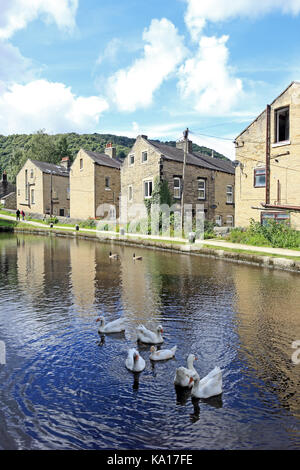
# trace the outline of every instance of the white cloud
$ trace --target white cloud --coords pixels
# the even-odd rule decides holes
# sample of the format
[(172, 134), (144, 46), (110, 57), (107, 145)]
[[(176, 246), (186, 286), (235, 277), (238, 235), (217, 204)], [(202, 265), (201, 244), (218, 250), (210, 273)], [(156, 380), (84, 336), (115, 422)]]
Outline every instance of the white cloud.
[(98, 57), (96, 63), (98, 65), (100, 65), (103, 61), (108, 60), (112, 63), (116, 58), (118, 53), (123, 44), (121, 40), (118, 38), (112, 38), (108, 43), (104, 50)]
[(168, 20), (164, 18), (159, 21), (156, 19), (152, 20), (149, 29), (144, 31), (143, 35), (143, 39), (146, 43), (144, 47), (144, 56), (136, 60), (131, 67), (117, 71), (108, 81), (108, 91), (112, 100), (121, 111), (133, 111), (140, 107), (148, 107), (152, 102), (154, 92), (159, 88), (165, 79), (169, 78), (176, 68), (182, 61), (186, 54), (186, 50), (183, 44), (183, 38), (179, 36), (176, 27)]
[(298, 15), (300, 11), (300, 0), (237, 0), (233, 1), (223, 0), (211, 0), (207, 1), (193, 0), (186, 0), (188, 6), (185, 17), (185, 22), (191, 33), (192, 38), (195, 40), (199, 39), (199, 35), (201, 32), (207, 21), (214, 22), (218, 22), (232, 19), (236, 17), (258, 17), (275, 11), (279, 11), (284, 14)]
[(34, 66), (31, 60), (22, 56), (18, 48), (9, 43), (5, 41), (0, 41), (0, 94), (4, 89), (7, 84), (12, 82), (19, 81), (23, 82), (27, 80), (32, 80), (34, 76), (37, 71)]
[(0, 38), (5, 39), (9, 38), (18, 30), (25, 28), (29, 22), (30, 22), (41, 16), (45, 22), (55, 22), (60, 29), (71, 30), (75, 27), (75, 17), (78, 6), (78, 0), (1, 0), (0, 31)]
[(228, 50), (226, 44), (229, 36), (223, 36), (220, 38), (203, 36), (200, 41), (198, 51), (194, 57), (187, 59), (185, 63), (179, 68), (179, 89), (183, 98), (189, 100), (191, 107), (202, 114), (223, 114), (231, 110), (242, 90), (242, 81), (234, 76), (228, 64)]
[(44, 80), (36, 80), (25, 85), (15, 84), (10, 86), (0, 97), (0, 133), (7, 135), (13, 133), (30, 133), (42, 128), (51, 133), (76, 131), (78, 132), (96, 130), (98, 125), (99, 118), (104, 111), (108, 109), (108, 104), (103, 98), (95, 96), (87, 97), (78, 97), (73, 94), (70, 88), (61, 83), (55, 83)]

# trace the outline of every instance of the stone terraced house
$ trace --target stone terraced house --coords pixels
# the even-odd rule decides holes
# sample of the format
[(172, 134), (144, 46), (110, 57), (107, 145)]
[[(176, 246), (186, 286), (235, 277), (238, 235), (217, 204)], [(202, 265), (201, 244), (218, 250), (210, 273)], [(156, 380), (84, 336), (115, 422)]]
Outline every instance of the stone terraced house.
[(268, 220), (287, 221), (294, 228), (300, 230), (300, 94), (300, 82), (292, 82), (236, 139), (236, 159), (239, 164), (236, 168), (235, 201), (236, 213), (235, 226), (247, 227), (251, 218), (264, 224)]
[[(105, 153), (98, 153), (82, 149), (80, 149), (71, 167), (70, 174), (70, 214), (71, 218), (85, 220), (89, 218), (102, 218), (98, 208), (104, 204), (115, 207), (115, 214), (117, 218), (119, 214), (120, 184), (120, 173), (121, 161), (116, 156), (116, 150), (110, 142), (105, 149)], [(105, 214), (107, 218), (112, 214)]]
[(69, 186), (69, 158), (62, 159), (61, 165), (58, 165), (46, 162), (28, 159), (20, 171), (17, 176), (17, 207), (20, 211), (24, 210), (25, 214), (47, 214), (57, 216), (68, 216), (70, 209)]
[[(122, 218), (131, 219), (131, 208), (136, 204), (143, 204), (146, 199), (151, 197), (155, 179), (166, 180), (175, 203), (180, 207), (181, 199), (184, 153), (183, 148), (184, 141), (177, 143), (175, 148), (153, 140), (148, 140), (147, 136), (139, 135), (124, 161), (121, 168)], [(216, 222), (219, 226), (234, 226), (234, 189), (235, 169), (231, 162), (206, 156), (192, 150), (192, 142), (188, 141), (189, 148), (187, 154), (185, 176), (184, 204), (192, 204), (193, 215), (195, 215), (196, 205), (204, 204), (205, 219)]]

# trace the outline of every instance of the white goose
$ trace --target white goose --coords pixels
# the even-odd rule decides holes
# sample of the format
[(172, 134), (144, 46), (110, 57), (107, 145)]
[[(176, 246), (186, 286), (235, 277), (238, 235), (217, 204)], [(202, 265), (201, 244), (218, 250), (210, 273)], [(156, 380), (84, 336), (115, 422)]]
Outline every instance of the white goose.
[(150, 358), (151, 360), (156, 361), (165, 360), (173, 358), (175, 355), (175, 351), (176, 353), (177, 346), (172, 347), (174, 348), (168, 349), (157, 350), (156, 346), (151, 346), (150, 351), (151, 351)]
[(193, 384), (192, 389), (192, 395), (196, 398), (208, 398), (214, 396), (220, 395), (222, 392), (222, 372), (220, 368), (216, 366), (212, 371), (200, 380), (198, 376), (197, 378), (191, 377), (189, 381)]
[(156, 332), (154, 332), (148, 329), (143, 325), (139, 325), (137, 329), (137, 340), (147, 344), (158, 344), (163, 343), (163, 336), (162, 338), (163, 329), (161, 325), (157, 325)]
[(122, 318), (117, 319), (106, 324), (105, 323), (105, 318), (101, 315), (96, 321), (96, 322), (100, 322), (99, 330), (97, 330), (101, 333), (118, 333), (124, 331), (125, 331), (124, 319)]
[(195, 379), (199, 378), (199, 374), (198, 373), (194, 367), (193, 362), (198, 359), (197, 358), (194, 354), (189, 354), (188, 358), (187, 359), (187, 368), (182, 366), (176, 369), (174, 380), (174, 384), (178, 386), (191, 388), (193, 384), (191, 380), (190, 381), (191, 378)]
[(125, 362), (126, 368), (134, 372), (141, 372), (145, 367), (145, 360), (141, 357), (136, 349), (132, 348), (130, 349), (129, 349), (127, 358)]

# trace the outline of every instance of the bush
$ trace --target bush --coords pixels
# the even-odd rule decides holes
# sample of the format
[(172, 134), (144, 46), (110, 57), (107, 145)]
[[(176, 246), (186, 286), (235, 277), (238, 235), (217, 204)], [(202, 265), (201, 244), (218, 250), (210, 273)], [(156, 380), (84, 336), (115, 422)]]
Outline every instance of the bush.
[(80, 222), (79, 225), (82, 228), (87, 228), (92, 229), (96, 228), (96, 221), (94, 219), (90, 218), (85, 221)]
[(287, 223), (279, 223), (273, 220), (269, 220), (267, 224), (263, 225), (251, 219), (249, 228), (245, 230), (238, 228), (234, 228), (226, 238), (230, 241), (236, 243), (241, 243), (258, 246), (269, 246), (281, 248), (300, 248), (300, 232), (292, 229)]
[(51, 223), (56, 224), (59, 222), (58, 218), (54, 216), (55, 217), (48, 217), (50, 218), (46, 219), (46, 222), (49, 226)]

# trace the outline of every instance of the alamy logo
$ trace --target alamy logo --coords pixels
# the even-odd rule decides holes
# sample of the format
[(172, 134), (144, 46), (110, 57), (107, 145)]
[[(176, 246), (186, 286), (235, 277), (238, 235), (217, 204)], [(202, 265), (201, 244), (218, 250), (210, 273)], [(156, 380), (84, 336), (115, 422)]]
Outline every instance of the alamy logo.
[(291, 359), (294, 364), (300, 364), (300, 340), (297, 340), (293, 342), (291, 347), (296, 350), (292, 355)]
[(0, 339), (0, 365), (6, 364), (6, 349), (4, 341), (1, 341)]

